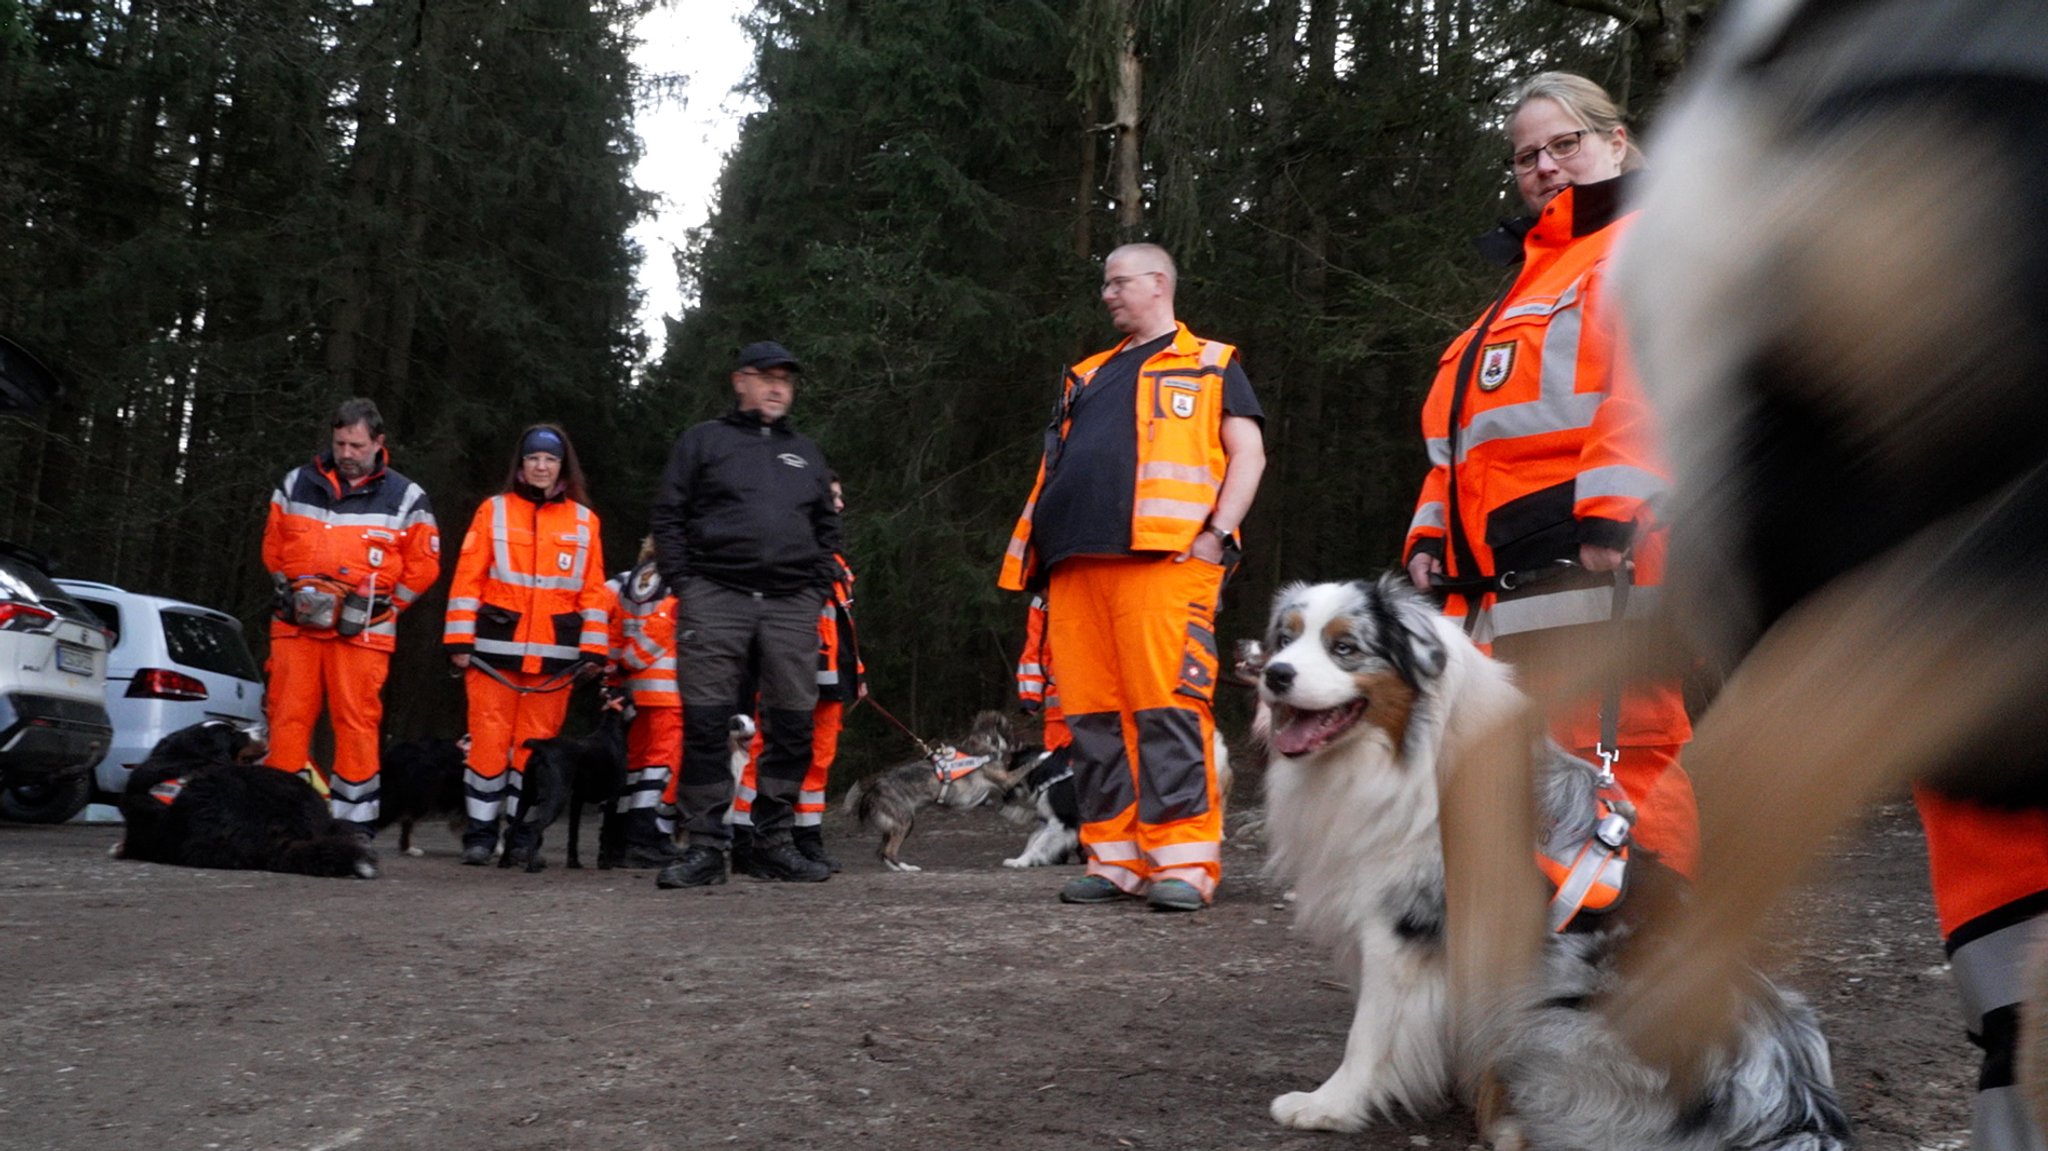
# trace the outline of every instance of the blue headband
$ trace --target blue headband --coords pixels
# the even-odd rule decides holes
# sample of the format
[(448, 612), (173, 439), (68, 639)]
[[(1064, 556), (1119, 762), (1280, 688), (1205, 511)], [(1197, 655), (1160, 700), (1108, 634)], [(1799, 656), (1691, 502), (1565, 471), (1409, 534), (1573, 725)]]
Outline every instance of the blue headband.
[(551, 429), (542, 427), (529, 430), (521, 441), (519, 453), (521, 457), (537, 453), (545, 453), (553, 455), (559, 459), (566, 459), (566, 447), (562, 436)]

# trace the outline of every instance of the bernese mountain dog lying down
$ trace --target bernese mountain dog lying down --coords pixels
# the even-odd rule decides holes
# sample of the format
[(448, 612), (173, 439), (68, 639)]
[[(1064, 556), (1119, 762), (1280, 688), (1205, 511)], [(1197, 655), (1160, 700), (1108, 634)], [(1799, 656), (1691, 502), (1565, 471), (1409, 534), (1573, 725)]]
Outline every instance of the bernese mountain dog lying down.
[(232, 723), (209, 720), (167, 735), (132, 774), (119, 804), (126, 823), (125, 837), (112, 851), (117, 858), (204, 868), (265, 870), (318, 876), (376, 878), (376, 855), (357, 832), (331, 815), (326, 800), (300, 776), (255, 762), (264, 748), (246, 731)]

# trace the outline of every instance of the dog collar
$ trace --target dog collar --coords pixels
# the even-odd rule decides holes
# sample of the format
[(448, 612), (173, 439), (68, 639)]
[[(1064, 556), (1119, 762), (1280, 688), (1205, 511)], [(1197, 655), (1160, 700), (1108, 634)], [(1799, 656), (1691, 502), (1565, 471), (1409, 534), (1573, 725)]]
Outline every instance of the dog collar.
[(175, 802), (187, 781), (187, 777), (178, 777), (162, 781), (150, 789), (148, 793), (150, 797), (167, 806)]

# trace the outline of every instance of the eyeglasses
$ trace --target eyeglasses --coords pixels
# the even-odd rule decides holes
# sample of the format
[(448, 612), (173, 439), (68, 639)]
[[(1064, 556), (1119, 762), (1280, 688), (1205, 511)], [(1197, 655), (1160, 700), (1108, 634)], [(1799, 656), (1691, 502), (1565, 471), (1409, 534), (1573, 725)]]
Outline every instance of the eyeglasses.
[(786, 369), (774, 369), (764, 370), (759, 368), (750, 367), (740, 369), (740, 374), (754, 377), (763, 378), (779, 383), (793, 385), (797, 378), (796, 374)]
[(1560, 135), (1541, 145), (1513, 154), (1509, 165), (1517, 174), (1526, 174), (1535, 168), (1539, 154), (1548, 154), (1554, 161), (1562, 162), (1571, 158), (1580, 149), (1583, 137), (1593, 129), (1581, 129)]
[(1161, 275), (1165, 273), (1154, 270), (1126, 276), (1111, 277), (1104, 280), (1101, 288), (1105, 294), (1120, 294), (1128, 284), (1142, 276), (1153, 275)]

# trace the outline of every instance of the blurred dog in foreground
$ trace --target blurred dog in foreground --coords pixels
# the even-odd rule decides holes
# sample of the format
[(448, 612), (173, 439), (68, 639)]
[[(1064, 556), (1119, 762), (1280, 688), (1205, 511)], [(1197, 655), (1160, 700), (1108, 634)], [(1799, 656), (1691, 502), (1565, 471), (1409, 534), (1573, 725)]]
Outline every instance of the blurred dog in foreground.
[(1481, 1016), (1454, 1003), (1446, 950), (1444, 856), (1437, 818), (1441, 782), (1494, 751), (1491, 732), (1523, 729), (1528, 706), (1505, 666), (1483, 655), (1459, 629), (1395, 576), (1380, 581), (1291, 585), (1277, 594), (1261, 677), (1261, 701), (1270, 710), (1267, 828), (1273, 869), (1295, 885), (1299, 926), (1335, 951), (1356, 1003), (1341, 1065), (1318, 1089), (1275, 1098), (1271, 1113), (1287, 1127), (1354, 1131), (1397, 1108), (1417, 1112), (1443, 1104), (1464, 1069), (1478, 1075), (1481, 1129), (1496, 1147), (1821, 1151), (1847, 1147), (1847, 1125), (1833, 1091), (1827, 1047), (1805, 1002), (1752, 973), (1739, 996), (1739, 1025), (1729, 1042), (1707, 1047), (1696, 1091), (1670, 1092), (1668, 1075), (1636, 1059), (1597, 1009), (1624, 981), (1616, 963), (1623, 942), (1668, 904), (1674, 877), (1647, 854), (1625, 855), (1627, 805), (1602, 792), (1593, 766), (1535, 737), (1537, 839), (1522, 839), (1522, 872), (1502, 896), (1540, 913), (1546, 898), (1536, 881), (1535, 851), (1577, 864), (1560, 881), (1535, 977), (1522, 993)]
[(116, 858), (206, 868), (266, 870), (326, 877), (376, 878), (376, 855), (350, 826), (333, 818), (326, 800), (301, 776), (260, 764), (263, 747), (238, 725), (211, 719), (167, 735), (132, 773), (119, 803), (126, 826), (123, 840), (113, 850)]
[(422, 820), (445, 820), (459, 834), (464, 808), (463, 776), (470, 742), (467, 734), (458, 740), (424, 738), (396, 743), (384, 749), (380, 757), (378, 829), (397, 823), (399, 830), (398, 850), (407, 856), (422, 857), (426, 852), (411, 842), (415, 825)]
[[(1640, 221), (1625, 242), (1618, 273), (1645, 388), (1662, 413), (1675, 470), (1664, 655), (1739, 664), (1684, 755), (1690, 771), (1716, 785), (1703, 795), (1699, 898), (1629, 966), (1656, 976), (1627, 982), (1615, 1018), (1635, 1051), (1686, 1076), (1698, 1072), (1698, 1037), (1725, 1033), (1732, 1016), (1724, 990), (1738, 983), (1764, 916), (1840, 826), (1880, 791), (1919, 778), (1935, 793), (2022, 811), (2048, 802), (2048, 707), (2048, 395), (2048, 217), (2018, 209), (2048, 188), (2048, 30), (2035, 0), (1764, 0), (1729, 5), (1711, 60), (1663, 126)], [(1470, 883), (1469, 931), (1453, 933), (1454, 967), (1479, 979), (1497, 949), (1517, 946), (1490, 918), (1509, 898), (1489, 887), (1513, 862), (1484, 854), (1498, 819), (1481, 804), (1459, 805), (1452, 868)], [(1992, 985), (1960, 979), (1972, 1030), (1991, 1047), (1977, 1121), (1982, 1146), (2003, 1145), (1986, 1124), (2025, 1123), (1997, 1094), (2008, 1080), (2012, 998), (1977, 1001)]]

